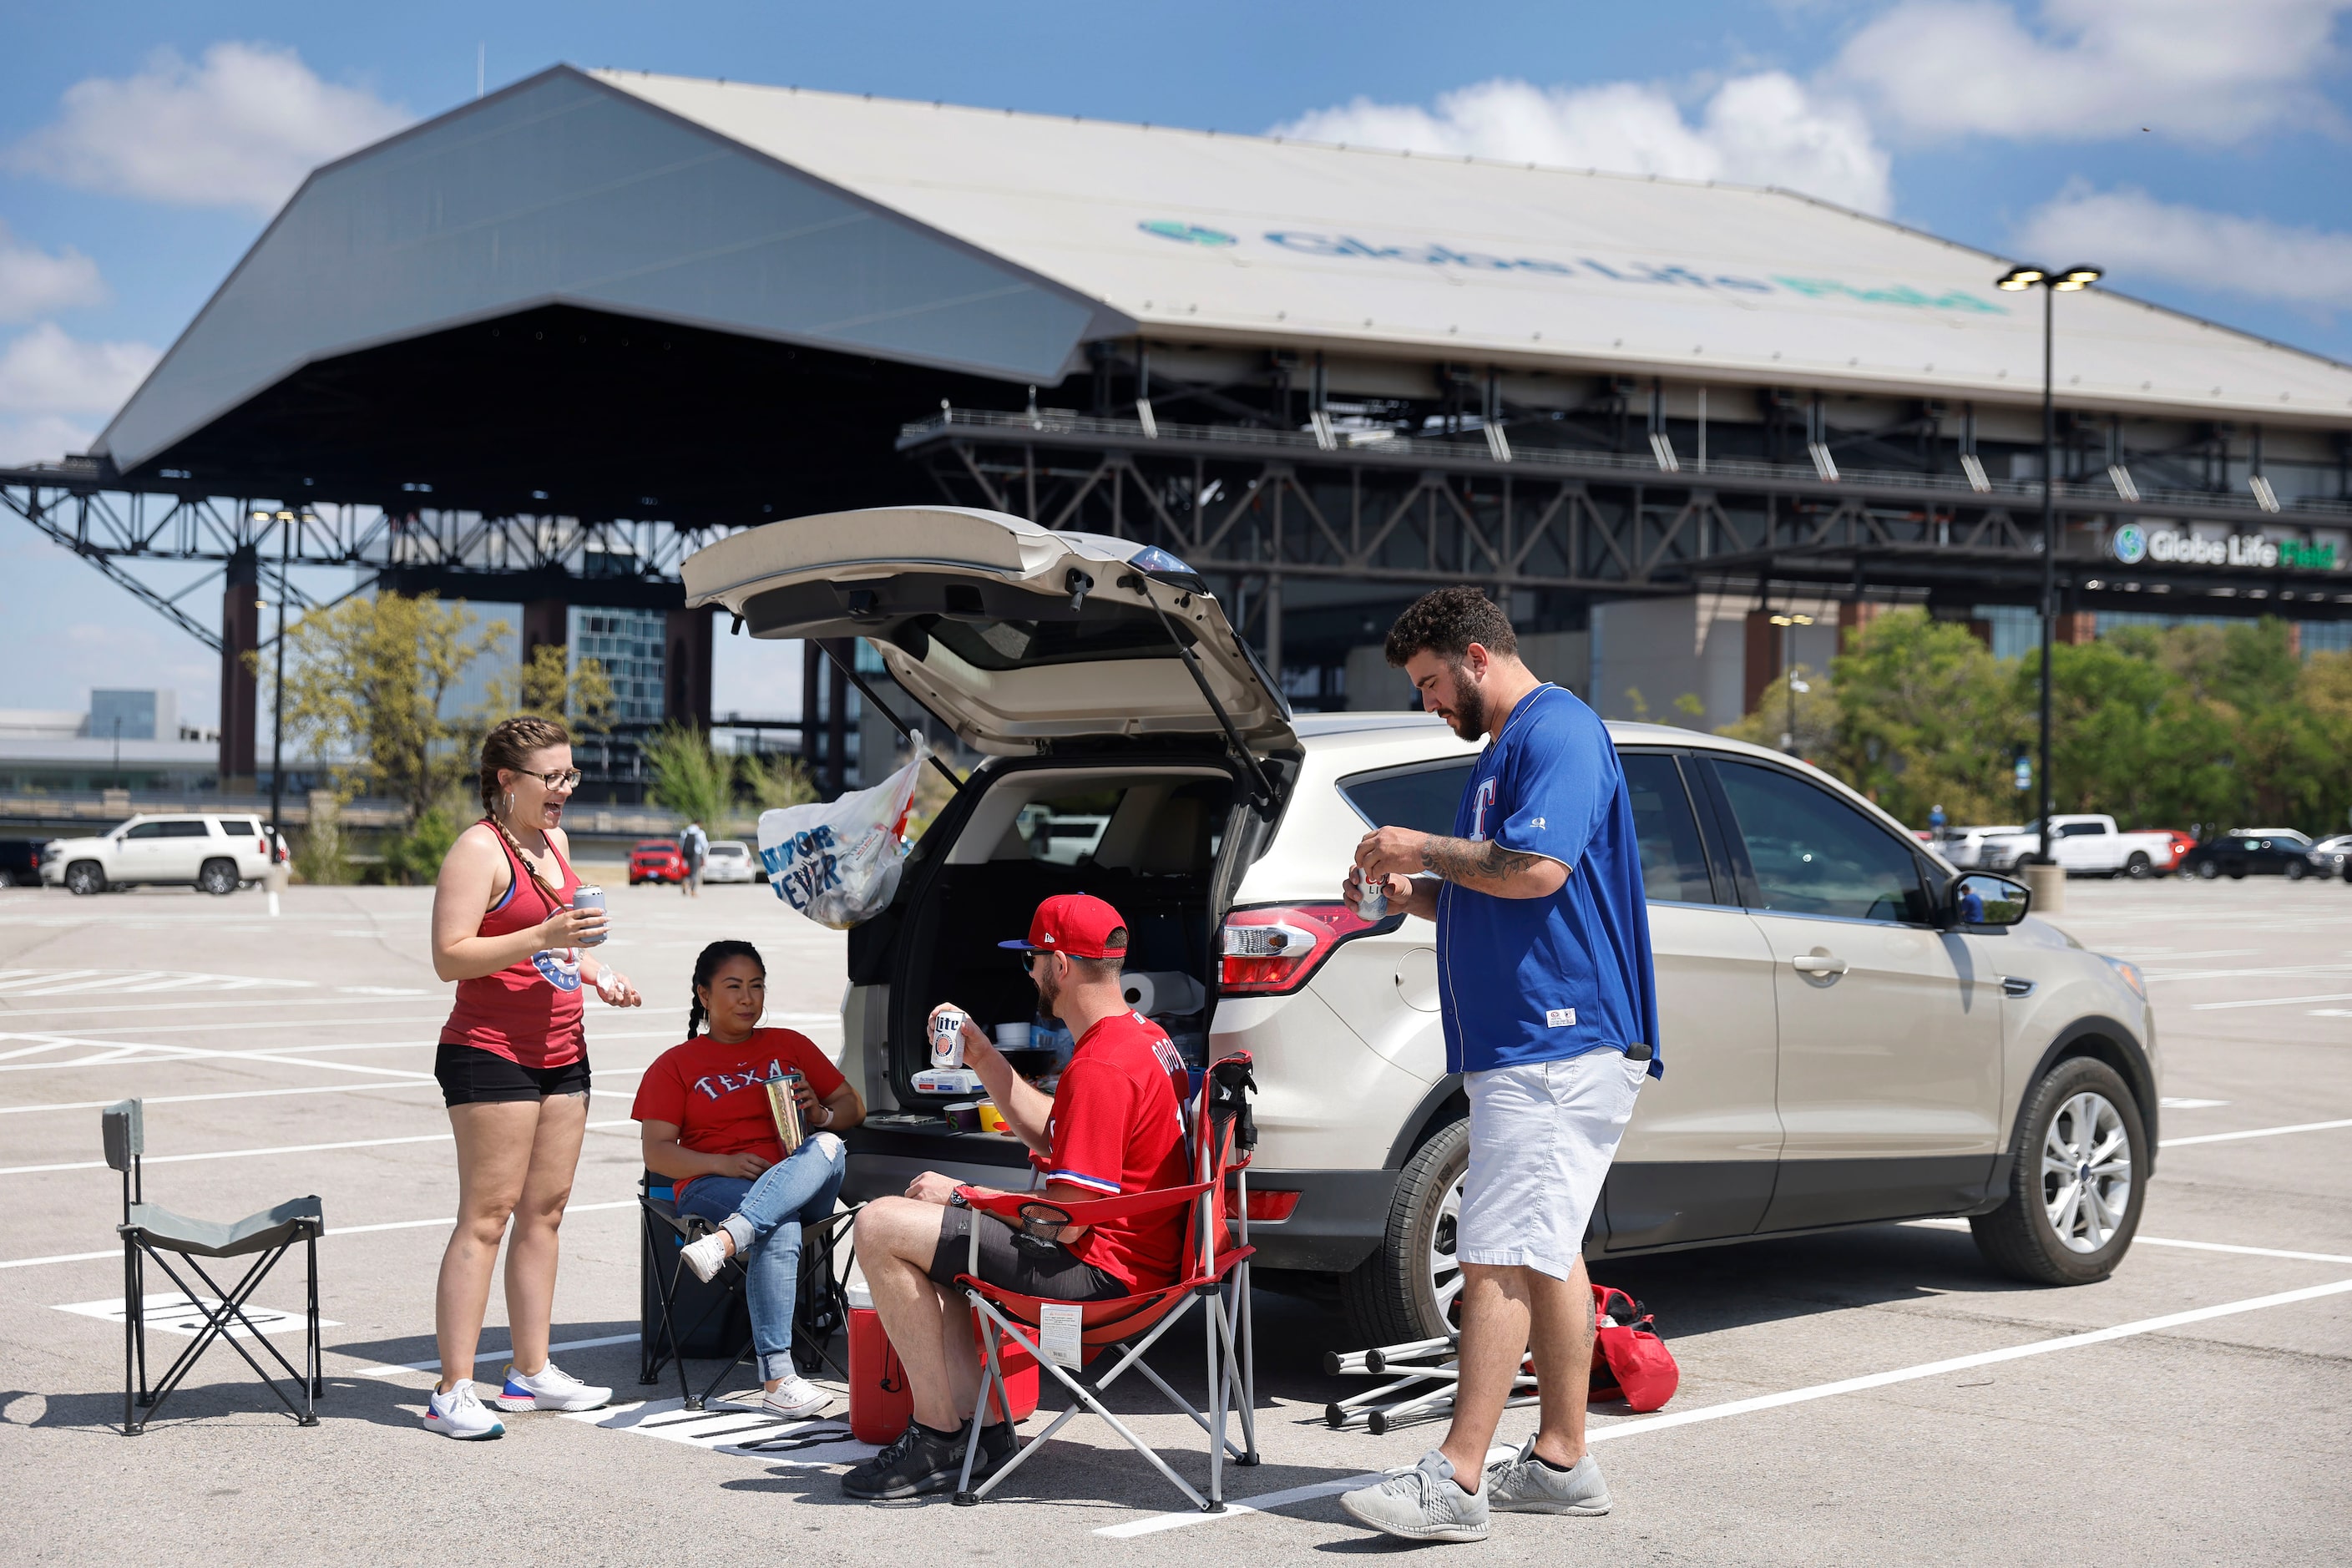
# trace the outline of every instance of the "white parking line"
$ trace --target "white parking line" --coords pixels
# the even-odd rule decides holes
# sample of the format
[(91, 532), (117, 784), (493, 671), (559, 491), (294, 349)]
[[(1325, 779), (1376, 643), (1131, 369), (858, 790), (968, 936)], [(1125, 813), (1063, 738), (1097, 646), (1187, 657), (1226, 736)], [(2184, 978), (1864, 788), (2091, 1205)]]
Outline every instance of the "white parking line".
[[(445, 1131), (427, 1134), (297, 1145), (144, 1156), (144, 1163), (156, 1164), (370, 1148), (449, 1141), (452, 1134)], [(0, 1176), (65, 1172), (106, 1168), (103, 1160), (0, 1168)], [(586, 1123), (588, 1131), (636, 1125), (632, 1120)]]
[(2293, 1133), (2352, 1127), (2352, 1119), (2340, 1120), (2158, 1140), (2158, 1147), (2163, 1148), (2267, 1137)]
[[(415, 1079), (404, 1078), (392, 1081), (348, 1083), (254, 1090), (224, 1091), (202, 1094), (142, 1097), (143, 1105), (153, 1105), (335, 1093), (407, 1090), (439, 1087), (428, 1078)], [(65, 1111), (108, 1108), (117, 1102), (114, 1099), (85, 1101), (0, 1106), (0, 1115), (43, 1111)], [(592, 1077), (597, 1079), (641, 1077), (645, 1068), (592, 1068)]]
[[(1626, 1421), (1589, 1431), (1588, 1442), (1598, 1443), (1796, 1405), (2189, 1325), (2227, 1316), (2352, 1292), (2352, 1278), (2324, 1284), (2132, 1321), (2108, 1328), (2063, 1336), (1780, 1393)], [(1372, 1473), (1231, 1502), (1223, 1514), (1187, 1512), (1160, 1515), (1097, 1529), (1096, 1535), (1124, 1539), (1239, 1517), (1377, 1482), (1381, 1476)]]
[[(2132, 1246), (2178, 1248), (2235, 1255), (2344, 1264), (2352, 1264), (2352, 1255), (2336, 1255), (2142, 1236), (2135, 1236)], [(1947, 1229), (1967, 1231), (1969, 1227), (1968, 1220), (1960, 1218), (1929, 1218), (1898, 1222), (1906, 1227)]]
[[(455, 1226), (454, 1215), (435, 1218), (330, 1227), (323, 1232), (321, 1239), (392, 1231)], [(81, 1253), (0, 1260), (0, 1270), (110, 1259), (120, 1263), (123, 1255), (121, 1247)], [(615, 1202), (567, 1205), (565, 1215), (638, 1207), (635, 1198)]]
[[(437, 1358), (430, 1361), (377, 1365), (357, 1369), (352, 1375), (373, 1377), (394, 1376), (413, 1373), (439, 1373), (442, 1364)], [(551, 1352), (601, 1348), (640, 1342), (639, 1333), (630, 1333), (551, 1343), (548, 1348)], [(509, 1348), (479, 1352), (474, 1359), (476, 1365), (510, 1356), (513, 1351)], [(331, 1346), (325, 1348), (329, 1353), (340, 1353)]]

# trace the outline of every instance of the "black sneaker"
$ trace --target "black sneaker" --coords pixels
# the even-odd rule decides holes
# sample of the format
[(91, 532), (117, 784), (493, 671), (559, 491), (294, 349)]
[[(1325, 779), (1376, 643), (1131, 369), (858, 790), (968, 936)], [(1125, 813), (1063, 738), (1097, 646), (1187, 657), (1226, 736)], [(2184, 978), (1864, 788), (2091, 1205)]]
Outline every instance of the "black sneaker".
[(975, 1459), (972, 1479), (976, 1482), (993, 1473), (1012, 1458), (1020, 1447), (1020, 1441), (1012, 1423), (1000, 1422), (982, 1428), (980, 1451)]
[(947, 1492), (956, 1487), (964, 1454), (960, 1434), (942, 1437), (911, 1421), (901, 1436), (870, 1460), (849, 1470), (841, 1479), (844, 1496), (860, 1500), (896, 1500)]

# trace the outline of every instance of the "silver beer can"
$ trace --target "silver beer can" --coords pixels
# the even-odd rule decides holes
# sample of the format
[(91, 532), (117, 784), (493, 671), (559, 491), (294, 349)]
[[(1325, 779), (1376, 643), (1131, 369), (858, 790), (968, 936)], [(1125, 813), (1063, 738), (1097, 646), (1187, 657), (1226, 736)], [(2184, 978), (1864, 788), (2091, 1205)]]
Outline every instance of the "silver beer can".
[(1370, 877), (1360, 868), (1354, 872), (1359, 893), (1357, 911), (1361, 918), (1371, 922), (1385, 919), (1387, 912), (1386, 875), (1376, 878)]
[(964, 1066), (962, 1029), (968, 1018), (961, 1011), (950, 1007), (934, 1016), (930, 1029), (930, 1061), (933, 1068), (961, 1068)]
[[(605, 895), (601, 887), (583, 884), (576, 889), (572, 900), (572, 907), (576, 910), (592, 908), (600, 911), (606, 911)], [(591, 940), (582, 942), (582, 946), (600, 945), (608, 938), (604, 935), (599, 935)]]

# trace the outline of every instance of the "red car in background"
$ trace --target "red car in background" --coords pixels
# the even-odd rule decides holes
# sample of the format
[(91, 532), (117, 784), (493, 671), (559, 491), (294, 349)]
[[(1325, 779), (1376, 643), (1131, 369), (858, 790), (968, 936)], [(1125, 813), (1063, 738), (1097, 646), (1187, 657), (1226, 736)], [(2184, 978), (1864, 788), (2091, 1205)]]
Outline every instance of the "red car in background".
[(633, 887), (646, 881), (678, 883), (686, 879), (688, 868), (678, 844), (667, 840), (641, 841), (632, 848), (628, 861), (628, 882)]
[(2197, 841), (2193, 836), (2183, 830), (2164, 830), (2171, 844), (2171, 854), (2168, 862), (2155, 868), (2158, 874), (2173, 872), (2179, 868), (2182, 859), (2196, 845)]

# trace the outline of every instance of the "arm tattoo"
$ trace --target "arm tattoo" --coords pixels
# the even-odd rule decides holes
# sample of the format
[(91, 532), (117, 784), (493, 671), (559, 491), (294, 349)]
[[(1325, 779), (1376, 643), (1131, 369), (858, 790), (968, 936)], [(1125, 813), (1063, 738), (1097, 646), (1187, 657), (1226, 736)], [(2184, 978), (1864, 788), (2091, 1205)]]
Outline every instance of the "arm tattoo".
[(1478, 841), (1433, 836), (1423, 841), (1420, 854), (1423, 868), (1444, 879), (1473, 888), (1503, 883), (1536, 864), (1542, 857), (1507, 849), (1493, 841)]

